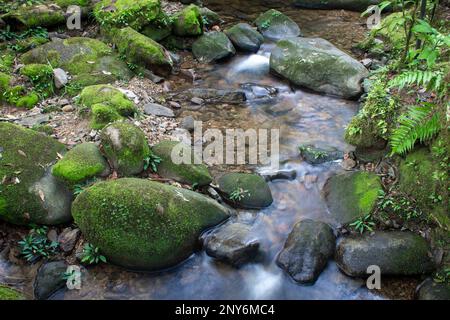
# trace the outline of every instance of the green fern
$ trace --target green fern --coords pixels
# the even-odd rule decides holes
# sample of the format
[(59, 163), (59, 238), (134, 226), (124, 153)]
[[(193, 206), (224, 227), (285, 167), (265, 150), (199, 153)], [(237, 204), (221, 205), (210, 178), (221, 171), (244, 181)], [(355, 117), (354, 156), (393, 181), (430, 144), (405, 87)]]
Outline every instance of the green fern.
[(426, 103), (421, 106), (411, 106), (408, 111), (399, 118), (398, 122), (398, 126), (393, 132), (390, 139), (390, 143), (392, 148), (392, 154), (403, 154), (411, 150), (418, 140), (422, 143), (432, 138), (441, 128), (438, 115), (433, 109), (433, 104)]
[(410, 71), (406, 71), (398, 75), (392, 79), (389, 83), (389, 87), (398, 87), (400, 90), (407, 86), (415, 85), (422, 86), (428, 89), (432, 90), (439, 91), (443, 83), (443, 73), (439, 71), (431, 71), (414, 70)]

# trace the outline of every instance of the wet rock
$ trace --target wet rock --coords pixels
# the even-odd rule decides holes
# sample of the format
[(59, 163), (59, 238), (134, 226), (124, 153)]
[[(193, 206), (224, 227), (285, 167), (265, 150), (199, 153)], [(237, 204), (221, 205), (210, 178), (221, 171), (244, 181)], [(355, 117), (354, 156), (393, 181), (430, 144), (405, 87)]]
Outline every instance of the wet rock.
[(277, 10), (271, 9), (262, 14), (255, 20), (255, 24), (260, 32), (266, 37), (270, 39), (277, 40), (288, 38), (301, 36), (301, 32), (299, 26), (290, 18)]
[(248, 24), (244, 23), (240, 23), (224, 31), (225, 33), (230, 39), (234, 46), (238, 49), (243, 51), (252, 52), (256, 53), (264, 41), (264, 37), (257, 31)]
[(190, 100), (195, 97), (203, 100), (203, 102), (210, 103), (219, 103), (238, 104), (242, 103), (246, 101), (246, 96), (244, 91), (240, 90), (215, 89), (209, 88), (193, 88), (182, 92), (180, 92), (174, 95), (173, 98), (178, 101)]
[(321, 0), (294, 0), (293, 3), (296, 6), (311, 9), (345, 9), (355, 11), (363, 11), (367, 9), (371, 5), (375, 5), (381, 2), (380, 0), (329, 0), (325, 1)]
[(150, 153), (150, 151), (146, 137), (143, 131), (138, 127), (132, 124), (123, 122), (116, 122), (105, 127), (101, 132), (101, 140), (104, 152), (110, 163), (117, 172), (122, 176), (126, 176), (138, 174), (144, 170), (144, 160)]
[(71, 220), (70, 210), (72, 194), (64, 185), (51, 175), (51, 166), (58, 160), (58, 154), (64, 154), (65, 146), (53, 139), (38, 132), (5, 122), (0, 122), (0, 146), (2, 150), (0, 164), (13, 164), (11, 165), (0, 165), (1, 188), (0, 199), (0, 219), (14, 224), (27, 225), (31, 223), (53, 225), (67, 222)]
[(200, 12), (201, 14), (203, 19), (202, 19), (206, 26), (210, 27), (216, 25), (218, 25), (222, 23), (222, 20), (219, 15), (215, 12), (206, 7), (202, 7), (200, 8)]
[(25, 117), (22, 118), (17, 121), (18, 124), (28, 127), (32, 127), (34, 126), (43, 124), (49, 122), (50, 118), (51, 117), (47, 114), (35, 114), (37, 115), (33, 115)]
[(417, 287), (416, 292), (416, 298), (419, 300), (450, 300), (450, 285), (447, 283), (439, 283), (435, 282), (432, 278), (427, 278)]
[(371, 148), (357, 147), (355, 150), (355, 157), (361, 162), (376, 162), (382, 159), (388, 152), (387, 148), (380, 149), (378, 148)]
[(196, 58), (201, 61), (207, 63), (224, 59), (234, 55), (236, 51), (232, 43), (224, 33), (215, 31), (210, 32), (206, 33), (193, 43), (192, 48), (193, 53)]
[(192, 104), (200, 105), (204, 104), (204, 99), (197, 97), (192, 97), (190, 100), (190, 102), (194, 103)]
[[(72, 88), (78, 87), (82, 88), (86, 86), (97, 84), (113, 83), (117, 80), (129, 80), (132, 74), (125, 62), (121, 61), (108, 45), (98, 40), (84, 37), (73, 37), (66, 39), (62, 39), (56, 38), (52, 41), (47, 43), (27, 52), (20, 57), (21, 63), (28, 64), (34, 63), (45, 64), (51, 63), (54, 68), (61, 68), (71, 75), (71, 82)], [(70, 95), (75, 95), (79, 91), (70, 91)]]
[(159, 42), (165, 39), (171, 35), (172, 31), (172, 26), (169, 22), (163, 21), (158, 21), (158, 22), (147, 24), (149, 25), (144, 26), (142, 30), (140, 30), (140, 33), (153, 40), (157, 42)]
[(344, 158), (344, 153), (336, 149), (331, 147), (327, 148), (318, 148), (312, 145), (302, 145), (299, 147), (300, 153), (300, 157), (305, 161), (311, 164), (315, 165), (333, 161)]
[(267, 102), (273, 99), (278, 93), (278, 89), (274, 87), (264, 85), (260, 85), (251, 83), (246, 83), (241, 85), (242, 89), (246, 90), (246, 99), (249, 100), (262, 100), (263, 102)]
[(58, 242), (61, 249), (65, 252), (71, 252), (74, 248), (80, 234), (80, 230), (77, 228), (74, 229), (70, 228), (65, 228), (61, 233), (58, 238)]
[(259, 247), (259, 241), (252, 236), (250, 232), (251, 230), (251, 226), (241, 223), (231, 223), (223, 226), (206, 237), (205, 242), (205, 250), (208, 255), (229, 264), (238, 267), (254, 259), (258, 253)]
[(54, 70), (53, 68), (53, 73), (54, 83), (56, 88), (59, 89), (65, 86), (68, 82), (68, 76), (66, 72), (63, 69), (59, 68), (55, 68)]
[(72, 149), (60, 160), (53, 166), (52, 173), (54, 176), (59, 178), (71, 185), (77, 184), (93, 178), (97, 176), (107, 176), (110, 172), (109, 166), (97, 146), (93, 143), (83, 143), (76, 146)]
[(219, 191), (230, 204), (236, 207), (251, 209), (258, 209), (270, 206), (273, 201), (272, 195), (269, 187), (263, 177), (255, 174), (239, 173), (229, 173), (222, 176), (218, 179), (218, 187)]
[(379, 192), (383, 190), (378, 176), (372, 173), (366, 172), (351, 172), (334, 176), (328, 179), (324, 187), (323, 191), (328, 208), (333, 218), (340, 224), (346, 224), (351, 222), (362, 216), (369, 214), (375, 206)]
[(259, 173), (267, 180), (265, 181), (284, 180), (293, 180), (296, 178), (297, 174), (296, 170), (292, 169), (293, 170), (287, 169), (279, 169), (281, 170), (267, 171), (263, 171)]
[(51, 297), (51, 295), (59, 289), (63, 287), (66, 282), (63, 277), (67, 269), (67, 264), (63, 261), (54, 261), (43, 264), (39, 269), (34, 282), (34, 295), (36, 299), (41, 300), (45, 300)]
[(308, 88), (315, 91), (348, 98), (356, 98), (362, 93), (361, 83), (364, 78), (368, 76), (368, 72), (366, 68), (356, 60), (338, 49), (329, 42), (320, 38), (294, 38), (279, 41), (272, 52), (270, 60), (270, 67), (273, 72), (289, 80), (294, 84)]
[(168, 117), (172, 118), (175, 117), (174, 113), (171, 109), (155, 103), (149, 103), (145, 105), (144, 106), (144, 113), (148, 115), (152, 115), (159, 116)]
[(194, 130), (194, 125), (195, 119), (191, 116), (186, 116), (188, 117), (184, 117), (181, 121), (180, 126), (185, 129), (189, 131), (189, 132), (193, 132)]
[[(77, 196), (72, 209), (75, 221), (80, 228), (87, 241), (100, 248), (109, 262), (131, 269), (148, 270), (158, 270), (173, 266), (181, 262), (192, 254), (197, 247), (199, 235), (206, 229), (213, 227), (228, 218), (229, 214), (227, 209), (207, 197), (195, 192), (143, 179), (125, 178), (95, 184)], [(115, 211), (119, 214), (110, 214)]]
[(197, 36), (203, 34), (203, 19), (201, 13), (200, 8), (193, 4), (186, 7), (180, 12), (175, 15), (175, 20), (173, 24), (173, 31), (175, 35), (184, 37), (187, 36)]
[(335, 247), (335, 237), (330, 226), (322, 222), (318, 222), (307, 219), (297, 223), (289, 235), (283, 249), (278, 256), (277, 261), (278, 265), (282, 268), (296, 281), (302, 283), (312, 283), (316, 281), (320, 274), (326, 266), (328, 261), (333, 255)]
[[(157, 171), (160, 176), (178, 181), (179, 182), (188, 184), (201, 186), (208, 185), (213, 180), (206, 165), (202, 164), (201, 160), (196, 157), (190, 145), (180, 143), (176, 141), (163, 141), (152, 147), (152, 152), (161, 158), (161, 162), (157, 166)], [(179, 161), (187, 157), (190, 163), (176, 163), (172, 160), (173, 154), (178, 154), (183, 153), (184, 158), (180, 157)]]
[(376, 231), (375, 233), (356, 236), (350, 236), (342, 238), (337, 247), (335, 257), (338, 267), (346, 274), (350, 276), (361, 277), (367, 276), (367, 268), (372, 265), (380, 266), (381, 274), (385, 276), (392, 275), (403, 275), (407, 276), (412, 275), (428, 274), (435, 269), (430, 247), (426, 240), (418, 235), (408, 231), (403, 232), (399, 231)]

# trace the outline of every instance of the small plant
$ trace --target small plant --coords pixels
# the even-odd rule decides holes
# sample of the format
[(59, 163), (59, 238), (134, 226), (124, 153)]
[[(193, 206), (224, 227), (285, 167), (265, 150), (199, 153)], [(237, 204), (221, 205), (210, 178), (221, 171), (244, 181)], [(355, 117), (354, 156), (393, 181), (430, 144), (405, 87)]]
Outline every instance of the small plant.
[(250, 196), (250, 195), (249, 191), (239, 187), (236, 188), (236, 189), (232, 191), (229, 198), (233, 201), (235, 202), (243, 200), (245, 197)]
[(324, 158), (327, 156), (327, 152), (320, 150), (314, 148), (310, 146), (300, 146), (299, 149), (300, 153), (311, 153), (315, 160), (317, 160), (323, 158)]
[(420, 218), (422, 215), (422, 210), (418, 209), (415, 202), (407, 197), (401, 194), (394, 194), (386, 195), (382, 190), (378, 196), (378, 208), (385, 212), (391, 212), (405, 220), (410, 220)]
[(42, 258), (48, 258), (55, 254), (58, 247), (58, 243), (56, 242), (50, 241), (47, 237), (48, 228), (44, 226), (40, 227), (34, 227), (30, 231), (28, 235), (20, 241), (18, 243), (20, 247), (21, 256), (22, 256), (29, 262), (34, 262)]
[(100, 262), (104, 262), (105, 263), (107, 262), (106, 257), (100, 254), (100, 248), (96, 247), (89, 243), (86, 243), (83, 249), (81, 261), (82, 263), (86, 263), (90, 265), (97, 264)]
[(434, 277), (434, 281), (437, 283), (446, 283), (450, 284), (450, 268), (446, 268), (436, 273)]
[(144, 160), (144, 170), (146, 170), (149, 168), (151, 168), (153, 172), (157, 172), (157, 166), (161, 163), (162, 159), (158, 156), (154, 154), (151, 152)]
[(77, 283), (77, 279), (79, 279), (80, 272), (75, 270), (76, 269), (73, 269), (69, 272), (64, 272), (62, 276), (62, 279), (67, 281), (69, 283), (73, 285), (74, 285)]
[(366, 231), (373, 231), (373, 226), (374, 228), (375, 224), (373, 221), (371, 214), (368, 214), (358, 219), (349, 225), (352, 227), (358, 232), (361, 234), (365, 232)]

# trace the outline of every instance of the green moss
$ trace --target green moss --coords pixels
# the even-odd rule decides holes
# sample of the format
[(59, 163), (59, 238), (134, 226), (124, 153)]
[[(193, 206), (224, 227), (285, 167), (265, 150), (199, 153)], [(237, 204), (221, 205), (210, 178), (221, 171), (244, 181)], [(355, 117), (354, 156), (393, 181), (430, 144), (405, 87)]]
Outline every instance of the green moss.
[(75, 221), (88, 241), (98, 247), (110, 262), (134, 269), (157, 270), (175, 265), (191, 255), (196, 245), (198, 237), (203, 230), (216, 225), (228, 217), (227, 210), (214, 201), (200, 194), (184, 189), (142, 179), (127, 178), (106, 182), (100, 182), (89, 188), (80, 194), (73, 203), (72, 210)]
[(32, 36), (34, 37), (29, 37), (25, 39), (17, 40), (16, 45), (20, 48), (19, 52), (25, 52), (29, 50), (37, 47), (50, 41), (48, 38), (40, 36)]
[(2, 16), (2, 19), (8, 24), (16, 26), (20, 26), (28, 28), (39, 27), (47, 27), (56, 26), (65, 22), (64, 12), (58, 7), (46, 5), (34, 5), (32, 6), (21, 6), (16, 10), (10, 12)]
[(11, 76), (7, 74), (0, 71), (0, 90), (2, 93), (2, 95), (0, 95), (0, 100), (2, 100), (3, 94), (4, 93), (9, 89), (11, 80)]
[(192, 157), (191, 159), (192, 164), (183, 164), (185, 163), (177, 164), (173, 163), (171, 156), (174, 148), (182, 145), (178, 142), (174, 141), (163, 141), (153, 147), (152, 148), (152, 152), (156, 155), (160, 157), (162, 161), (158, 164), (157, 168), (158, 172), (161, 176), (192, 185), (195, 184), (202, 186), (209, 184), (212, 180), (211, 176), (206, 165), (202, 164), (193, 164), (198, 162), (198, 160), (195, 161), (193, 151), (189, 145), (183, 145), (185, 150), (191, 150)]
[(80, 183), (96, 176), (104, 174), (108, 171), (109, 167), (96, 145), (92, 143), (83, 143), (76, 146), (65, 155), (63, 159), (59, 160), (55, 165), (52, 170), (53, 175), (66, 181), (72, 184)]
[[(40, 223), (47, 216), (47, 212), (43, 207), (39, 195), (30, 191), (35, 183), (43, 176), (45, 171), (52, 163), (56, 161), (58, 153), (63, 154), (65, 150), (64, 145), (51, 138), (32, 130), (8, 123), (0, 122), (0, 145), (3, 149), (0, 161), (0, 176), (8, 182), (1, 185), (0, 200), (0, 219), (16, 224)], [(8, 181), (18, 181), (21, 183), (13, 183)]]
[(15, 103), (17, 107), (31, 109), (39, 102), (39, 95), (36, 93), (32, 92), (18, 99), (16, 103)]
[(15, 290), (4, 285), (1, 285), (0, 283), (0, 300), (24, 300), (26, 299), (24, 295), (21, 293)]
[(143, 131), (136, 126), (125, 122), (116, 122), (104, 128), (101, 133), (101, 139), (104, 151), (108, 159), (115, 169), (123, 176), (127, 176), (137, 174), (143, 171), (144, 165), (144, 160), (150, 153), (150, 149), (148, 145), (147, 139)]
[(140, 30), (145, 25), (155, 20), (160, 14), (161, 11), (160, 0), (103, 0), (96, 4), (93, 11), (95, 19), (103, 26), (125, 27), (129, 26), (136, 30)]
[(3, 93), (3, 99), (10, 104), (15, 105), (18, 101), (23, 95), (26, 91), (26, 89), (25, 87), (21, 85), (19, 85), (11, 87)]
[(38, 124), (39, 125), (34, 125), (31, 129), (38, 132), (48, 135), (52, 135), (54, 133), (54, 129), (50, 125), (46, 125)]
[(91, 2), (91, 0), (55, 0), (54, 2), (62, 8), (66, 8), (71, 5), (76, 5), (82, 7), (86, 7), (90, 6)]
[(97, 103), (92, 106), (91, 111), (92, 115), (91, 116), (91, 127), (96, 130), (100, 130), (110, 123), (123, 119), (117, 111), (113, 108), (107, 105), (101, 103)]
[[(20, 73), (23, 75), (28, 77), (34, 86), (36, 92), (38, 92), (41, 96), (45, 98), (51, 96), (54, 92), (53, 68), (47, 64), (29, 64), (21, 68)], [(23, 104), (28, 105), (32, 105), (33, 101), (35, 105), (38, 102), (39, 98), (35, 101), (36, 93), (31, 93), (28, 97), (24, 97)]]
[(12, 52), (8, 50), (6, 51), (0, 52), (0, 72), (10, 72), (14, 64), (15, 54)]
[(174, 20), (174, 28), (173, 30), (175, 35), (182, 36), (197, 36), (203, 34), (203, 18), (200, 11), (200, 8), (193, 4), (191, 4), (180, 12), (175, 15)]

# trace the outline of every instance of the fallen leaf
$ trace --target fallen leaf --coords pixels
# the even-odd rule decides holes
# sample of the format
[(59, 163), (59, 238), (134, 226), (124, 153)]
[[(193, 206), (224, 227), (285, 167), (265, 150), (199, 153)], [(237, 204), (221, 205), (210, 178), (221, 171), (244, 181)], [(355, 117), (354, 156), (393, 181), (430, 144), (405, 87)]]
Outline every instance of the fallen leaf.
[(39, 189), (38, 192), (40, 198), (43, 203), (45, 200), (45, 196), (43, 191)]
[(26, 157), (26, 155), (23, 151), (19, 149), (18, 152), (19, 154), (25, 157)]

